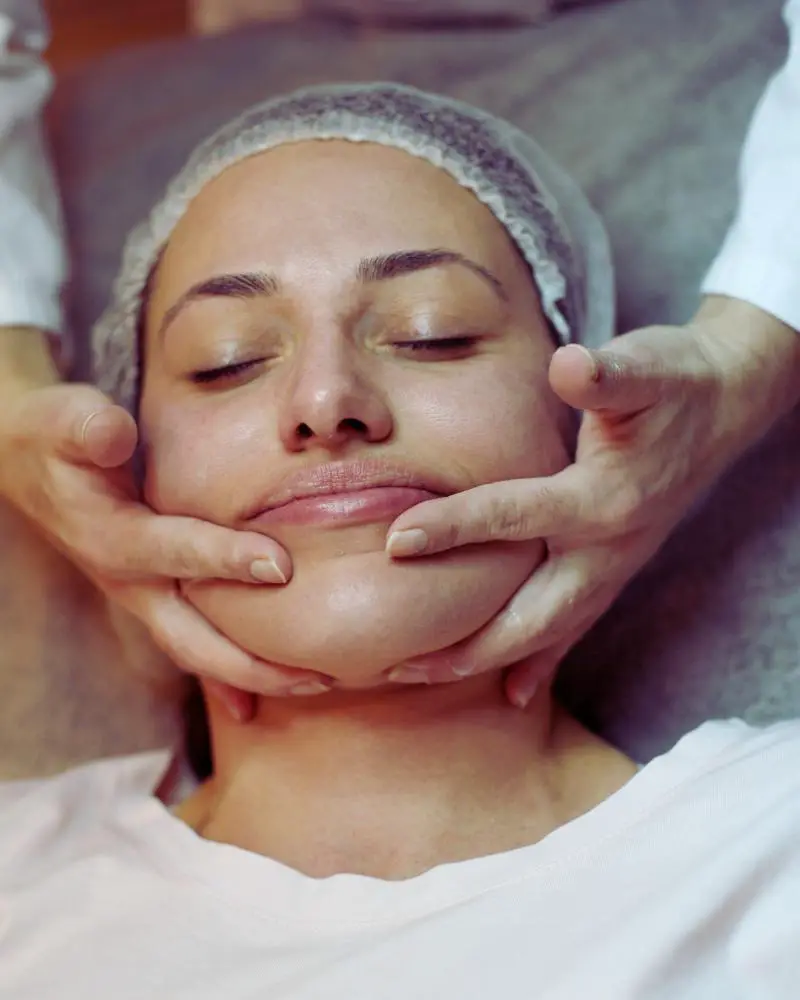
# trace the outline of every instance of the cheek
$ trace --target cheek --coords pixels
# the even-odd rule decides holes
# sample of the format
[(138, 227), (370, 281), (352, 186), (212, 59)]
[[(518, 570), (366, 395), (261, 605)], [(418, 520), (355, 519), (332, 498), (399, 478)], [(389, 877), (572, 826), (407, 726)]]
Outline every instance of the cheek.
[(488, 366), (475, 368), (467, 377), (432, 379), (426, 386), (423, 379), (407, 386), (402, 398), (408, 437), (417, 439), (426, 450), (445, 457), (444, 461), (462, 470), (466, 482), (475, 484), (509, 479), (549, 475), (565, 467), (569, 461), (560, 415), (561, 406), (542, 374), (540, 365), (535, 372)]
[(252, 487), (259, 464), (270, 460), (267, 443), (276, 437), (269, 415), (263, 408), (231, 398), (229, 402), (206, 399), (194, 404), (161, 402), (144, 397), (142, 403), (141, 424), (145, 450), (145, 498), (158, 512), (198, 517), (223, 523), (236, 516), (242, 507), (251, 500)]

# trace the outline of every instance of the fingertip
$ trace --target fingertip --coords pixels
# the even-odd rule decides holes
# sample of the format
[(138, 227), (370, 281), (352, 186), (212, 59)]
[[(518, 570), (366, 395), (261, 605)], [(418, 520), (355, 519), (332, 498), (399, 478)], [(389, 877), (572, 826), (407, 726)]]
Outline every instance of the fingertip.
[(387, 554), (393, 558), (406, 558), (421, 555), (428, 551), (430, 547), (430, 540), (427, 533), (423, 529), (414, 528), (402, 530), (392, 530), (387, 538), (385, 547)]
[(266, 584), (276, 586), (282, 586), (291, 581), (293, 574), (293, 563), (289, 553), (279, 542), (255, 532), (247, 532), (244, 536), (244, 552), (240, 552), (236, 563), (242, 567), (241, 578), (245, 582)]
[(510, 703), (516, 708), (520, 710), (525, 710), (534, 698), (540, 685), (539, 679), (522, 678), (516, 677), (512, 669), (507, 679), (505, 685), (506, 695)]
[(600, 361), (596, 353), (581, 345), (571, 344), (558, 349), (552, 357), (549, 370), (549, 378), (552, 389), (563, 399), (571, 405), (580, 407), (583, 402), (582, 394), (590, 387), (597, 385), (602, 377)]
[(551, 362), (551, 368), (574, 371), (583, 376), (587, 377), (592, 381), (597, 381), (601, 376), (601, 370), (599, 354), (580, 344), (569, 344), (558, 348), (554, 353)]
[(269, 556), (256, 558), (250, 564), (248, 570), (250, 576), (255, 582), (278, 586), (285, 585), (289, 580), (291, 573), (286, 571), (275, 558)]
[(114, 468), (130, 460), (136, 448), (138, 437), (136, 425), (132, 417), (119, 406), (110, 406), (90, 412), (83, 420), (78, 431), (78, 442), (86, 456), (92, 463), (102, 468)]
[(234, 687), (226, 683), (209, 678), (202, 681), (209, 695), (215, 698), (222, 705), (229, 716), (236, 722), (242, 724), (251, 721), (255, 714), (255, 695)]

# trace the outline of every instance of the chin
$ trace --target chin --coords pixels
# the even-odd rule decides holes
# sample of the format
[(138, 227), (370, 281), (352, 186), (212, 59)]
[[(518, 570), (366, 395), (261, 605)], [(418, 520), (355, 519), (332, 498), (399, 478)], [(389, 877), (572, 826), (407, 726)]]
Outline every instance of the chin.
[(345, 687), (373, 687), (385, 672), (408, 659), (440, 650), (472, 635), (497, 614), (542, 560), (544, 548), (541, 542), (488, 544), (466, 547), (427, 559), (393, 562), (381, 551), (341, 554), (336, 558), (315, 559), (308, 555), (295, 561), (294, 579), (282, 589), (222, 581), (205, 581), (189, 585), (185, 591), (187, 598), (224, 634), (256, 657), (280, 665), (317, 671), (335, 678)]

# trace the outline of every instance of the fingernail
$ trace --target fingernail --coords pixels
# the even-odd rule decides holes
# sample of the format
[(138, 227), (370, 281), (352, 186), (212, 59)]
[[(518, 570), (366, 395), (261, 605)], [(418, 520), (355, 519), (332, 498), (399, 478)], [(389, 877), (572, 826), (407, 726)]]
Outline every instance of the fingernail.
[(538, 689), (538, 683), (531, 687), (521, 690), (516, 690), (512, 692), (511, 699), (512, 704), (519, 709), (523, 710), (527, 707), (534, 697)]
[(386, 550), (389, 555), (395, 557), (404, 557), (422, 554), (428, 548), (429, 540), (425, 531), (421, 529), (409, 529), (392, 532), (389, 536), (386, 543)]
[(286, 584), (288, 579), (274, 560), (270, 559), (259, 559), (252, 562), (250, 566), (250, 572), (253, 578), (260, 582), (275, 584)]
[(228, 712), (236, 722), (241, 723), (245, 722), (247, 719), (247, 714), (243, 706), (237, 699), (226, 696), (223, 699), (225, 706)]
[(81, 427), (79, 436), (81, 445), (85, 445), (87, 440), (88, 429), (93, 420), (98, 416), (100, 411), (94, 411), (85, 418)]
[(208, 692), (219, 700), (229, 715), (236, 721), (240, 723), (247, 721), (248, 713), (244, 703), (244, 699), (249, 699), (248, 695), (230, 688), (226, 685), (215, 680), (207, 679), (205, 683)]
[(290, 688), (288, 694), (294, 696), (312, 696), (321, 694), (330, 690), (330, 686), (320, 681), (306, 681), (301, 682)]
[(595, 354), (584, 346), (575, 344), (576, 345), (572, 345), (582, 352), (589, 360), (591, 365), (591, 380), (595, 382), (599, 381), (602, 373), (601, 367)]
[(460, 678), (464, 678), (472, 675), (475, 669), (475, 664), (471, 662), (458, 662), (456, 661), (450, 665), (451, 672), (456, 676)]
[(397, 683), (412, 684), (428, 683), (429, 679), (427, 674), (423, 669), (409, 666), (399, 666), (394, 668), (388, 673), (387, 677), (389, 681)]

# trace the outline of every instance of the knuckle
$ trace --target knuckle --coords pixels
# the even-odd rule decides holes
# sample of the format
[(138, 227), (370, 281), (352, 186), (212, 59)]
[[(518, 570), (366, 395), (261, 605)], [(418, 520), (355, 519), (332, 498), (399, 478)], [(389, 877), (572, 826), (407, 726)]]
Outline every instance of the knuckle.
[(522, 537), (524, 533), (524, 525), (516, 500), (503, 497), (493, 497), (490, 503), (487, 520), (487, 535), (490, 540), (513, 540)]
[(153, 567), (159, 566), (165, 575), (180, 579), (192, 579), (204, 576), (202, 569), (210, 564), (209, 554), (189, 538), (183, 530), (176, 532), (172, 529), (165, 531), (166, 525), (160, 523), (157, 518), (149, 519), (146, 536), (138, 547), (139, 554), (147, 553), (148, 563)]
[(465, 525), (457, 523), (447, 525), (442, 531), (438, 543), (438, 547), (446, 549), (471, 541)]
[(190, 553), (186, 548), (178, 545), (171, 547), (168, 541), (159, 546), (160, 562), (170, 565), (170, 576), (182, 579), (188, 579), (198, 575), (197, 570), (198, 559), (194, 553)]
[(436, 551), (446, 550), (460, 545), (469, 543), (472, 539), (468, 530), (469, 525), (460, 521), (437, 526), (432, 535), (432, 549)]

